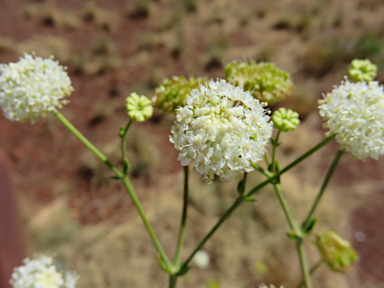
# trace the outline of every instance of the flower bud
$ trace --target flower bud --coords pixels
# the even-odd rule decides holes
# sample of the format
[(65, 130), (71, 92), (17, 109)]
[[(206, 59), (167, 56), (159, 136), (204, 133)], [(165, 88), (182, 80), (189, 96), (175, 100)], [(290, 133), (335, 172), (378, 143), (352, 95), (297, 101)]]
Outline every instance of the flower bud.
[(197, 267), (201, 269), (207, 269), (210, 263), (210, 258), (207, 252), (203, 251), (204, 250), (199, 250), (195, 255), (193, 259), (193, 261)]
[(373, 80), (377, 75), (377, 67), (376, 65), (371, 63), (372, 62), (368, 59), (363, 60), (355, 59), (350, 63), (348, 74), (349, 74), (349, 78), (355, 82), (366, 81), (364, 82), (369, 82)]
[(144, 96), (140, 96), (136, 93), (131, 93), (129, 97), (126, 98), (126, 107), (128, 116), (134, 121), (139, 122), (143, 122), (150, 118), (152, 116), (153, 112), (153, 107), (151, 106), (151, 102), (148, 98)]
[(285, 99), (290, 95), (294, 86), (290, 79), (290, 75), (289, 73), (277, 68), (273, 63), (257, 63), (253, 61), (251, 62), (235, 62), (227, 64), (225, 68), (226, 80), (230, 83), (252, 93), (252, 96), (262, 102), (266, 102), (269, 104)]
[(171, 113), (175, 113), (175, 109), (179, 107), (184, 105), (185, 99), (192, 89), (198, 88), (199, 84), (203, 84), (208, 82), (207, 78), (203, 77), (199, 77), (197, 78), (191, 77), (188, 79), (183, 76), (175, 76), (170, 79), (165, 79), (162, 85), (155, 90), (156, 95), (153, 100), (154, 102), (154, 106), (164, 112)]
[(358, 259), (358, 255), (351, 245), (348, 241), (342, 238), (333, 230), (329, 229), (316, 237), (315, 243), (324, 261), (328, 266), (332, 270), (338, 272), (344, 272), (354, 264)]
[(275, 127), (281, 131), (287, 132), (293, 130), (297, 127), (300, 122), (298, 113), (293, 111), (293, 110), (282, 108), (280, 108), (274, 112), (272, 117), (272, 121)]

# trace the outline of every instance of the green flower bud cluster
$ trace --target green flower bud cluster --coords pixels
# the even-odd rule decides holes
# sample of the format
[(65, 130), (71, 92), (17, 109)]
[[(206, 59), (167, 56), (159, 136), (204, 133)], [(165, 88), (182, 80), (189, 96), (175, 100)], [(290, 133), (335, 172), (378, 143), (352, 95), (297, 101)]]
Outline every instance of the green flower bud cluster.
[(131, 93), (129, 97), (126, 98), (126, 108), (128, 116), (134, 121), (139, 122), (143, 122), (150, 118), (152, 116), (153, 112), (153, 108), (151, 104), (151, 100), (144, 96), (140, 96), (136, 93)]
[(208, 82), (208, 79), (205, 77), (199, 77), (197, 78), (191, 77), (188, 79), (183, 76), (174, 76), (169, 79), (165, 79), (162, 85), (155, 90), (156, 95), (153, 99), (155, 107), (165, 112), (170, 113), (175, 113), (176, 108), (183, 106), (186, 98), (192, 89), (198, 88), (200, 84), (204, 84)]
[(359, 82), (363, 81), (368, 82), (372, 81), (377, 75), (377, 67), (374, 63), (373, 65), (370, 60), (367, 59), (363, 60), (355, 59), (350, 63), (348, 74), (349, 74), (349, 78), (355, 82)]
[(293, 110), (282, 108), (280, 108), (274, 112), (272, 116), (272, 121), (274, 126), (281, 131), (287, 132), (293, 130), (297, 127), (300, 122), (298, 113), (293, 111)]
[(235, 62), (227, 64), (225, 68), (226, 80), (232, 84), (252, 93), (253, 97), (263, 102), (267, 102), (269, 104), (282, 100), (290, 96), (294, 86), (290, 78), (290, 74), (289, 73), (278, 68), (272, 63), (257, 63), (254, 61), (250, 62)]
[(316, 237), (315, 243), (324, 261), (328, 266), (332, 270), (338, 272), (344, 272), (355, 263), (358, 259), (358, 255), (351, 245), (348, 241), (342, 238), (333, 230), (329, 229)]

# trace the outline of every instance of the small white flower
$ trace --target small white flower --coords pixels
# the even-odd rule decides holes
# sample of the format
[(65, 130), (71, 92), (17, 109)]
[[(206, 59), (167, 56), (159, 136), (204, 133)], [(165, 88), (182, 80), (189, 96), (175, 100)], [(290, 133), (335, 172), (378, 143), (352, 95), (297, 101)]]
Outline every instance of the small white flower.
[(32, 55), (25, 54), (17, 63), (0, 64), (0, 105), (6, 118), (15, 121), (24, 121), (29, 120), (33, 123), (40, 117), (46, 117), (48, 113), (53, 111), (68, 102), (62, 98), (70, 95), (73, 90), (70, 79), (62, 66), (58, 62), (53, 60), (53, 57), (46, 59)]
[(187, 166), (191, 160), (195, 160), (194, 169), (204, 175), (204, 179), (210, 184), (216, 175), (225, 182), (244, 172), (251, 172), (254, 168), (250, 165), (260, 160), (265, 152), (265, 148), (272, 133), (272, 127), (265, 110), (257, 99), (254, 99), (250, 93), (232, 85), (223, 80), (210, 81), (207, 85), (202, 85), (197, 89), (193, 89), (187, 97), (184, 106), (176, 109), (176, 120), (171, 132), (170, 140), (180, 152), (178, 158), (183, 166)]
[(368, 157), (375, 159), (384, 154), (384, 94), (383, 87), (377, 82), (373, 81), (368, 83), (364, 82), (352, 83), (345, 79), (340, 86), (334, 88), (331, 93), (327, 93), (324, 99), (319, 101), (320, 115), (324, 118), (325, 122), (324, 126), (330, 130), (325, 134), (328, 136), (336, 134), (336, 141), (340, 144), (340, 148), (352, 154), (355, 158), (364, 160)]
[(56, 261), (49, 257), (41, 255), (36, 255), (33, 259), (27, 258), (23, 260), (23, 265), (14, 269), (10, 282), (13, 288), (75, 288), (75, 284), (78, 278), (78, 275), (72, 271), (69, 271), (64, 268)]
[(199, 250), (195, 255), (193, 259), (194, 262), (197, 267), (201, 269), (205, 269), (209, 266), (210, 262), (210, 258), (207, 252), (203, 251), (204, 250)]

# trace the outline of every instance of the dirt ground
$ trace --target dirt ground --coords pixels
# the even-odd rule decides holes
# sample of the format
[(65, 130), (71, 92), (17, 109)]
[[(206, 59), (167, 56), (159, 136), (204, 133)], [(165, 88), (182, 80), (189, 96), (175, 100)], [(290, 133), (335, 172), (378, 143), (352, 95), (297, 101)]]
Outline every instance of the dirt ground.
[[(322, 140), (325, 134), (317, 110), (317, 99), (341, 82), (351, 60), (369, 58), (379, 66), (378, 81), (384, 81), (384, 2), (376, 0), (316, 0), (235, 1), (225, 0), (112, 0), (106, 1), (0, 0), (0, 63), (14, 62), (26, 51), (45, 57), (52, 55), (67, 67), (75, 89), (68, 104), (61, 111), (83, 134), (119, 166), (119, 127), (127, 123), (124, 105), (128, 93), (135, 92), (152, 97), (157, 86), (172, 75), (205, 76), (215, 79), (224, 77), (224, 65), (234, 60), (270, 61), (291, 73), (295, 88), (291, 97), (273, 107), (286, 106), (299, 112), (302, 123), (298, 129), (283, 136), (278, 158), (284, 166)], [(14, 186), (19, 200), (29, 240), (30, 251), (56, 253), (80, 274), (79, 287), (144, 287), (150, 285), (165, 287), (168, 279), (158, 266), (155, 253), (131, 201), (119, 183), (110, 179), (111, 173), (101, 164), (53, 117), (39, 120), (36, 124), (10, 122), (0, 117), (0, 149), (6, 153), (12, 164)], [(294, 246), (285, 236), (288, 226), (270, 188), (257, 195), (257, 202), (240, 208), (204, 248), (211, 256), (211, 265), (205, 270), (194, 269), (179, 283), (180, 287), (254, 287), (262, 282), (294, 288), (300, 278)], [(384, 287), (384, 230), (381, 212), (383, 205), (384, 162), (371, 160), (363, 162), (344, 155), (318, 212), (319, 223), (315, 233), (330, 226), (351, 242), (360, 255), (360, 261), (345, 274), (330, 273), (324, 265), (314, 276), (315, 287)], [(174, 119), (157, 111), (150, 121), (132, 126), (127, 143), (128, 153), (132, 166), (132, 181), (145, 208), (168, 253), (173, 253), (181, 210), (183, 173), (177, 158), (177, 152), (167, 138)], [(191, 204), (184, 258), (189, 253), (236, 197), (235, 183), (206, 185), (199, 175), (192, 175)], [(299, 219), (304, 216), (337, 149), (337, 143), (332, 143), (287, 174), (283, 181), (283, 188)], [(308, 242), (309, 261), (314, 264), (320, 256)], [(263, 178), (254, 174), (249, 181), (249, 188)]]

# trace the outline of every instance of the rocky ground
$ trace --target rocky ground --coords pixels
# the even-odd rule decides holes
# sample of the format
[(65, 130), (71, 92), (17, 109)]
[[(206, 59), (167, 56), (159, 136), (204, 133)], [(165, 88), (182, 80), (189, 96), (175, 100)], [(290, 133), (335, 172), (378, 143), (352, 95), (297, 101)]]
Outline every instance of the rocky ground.
[[(67, 66), (75, 91), (61, 112), (115, 163), (119, 164), (119, 127), (127, 122), (124, 107), (125, 99), (132, 91), (153, 97), (156, 87), (172, 75), (224, 77), (223, 66), (234, 60), (269, 61), (290, 72), (296, 87), (291, 97), (271, 108), (285, 106), (299, 111), (302, 123), (298, 129), (283, 136), (278, 158), (284, 166), (323, 139), (322, 121), (317, 113), (317, 99), (342, 81), (351, 60), (355, 58), (369, 58), (379, 66), (379, 81), (384, 81), (384, 38), (383, 2), (376, 0), (317, 0), (236, 1), (222, 0), (165, 0), (53, 1), (1, 0), (0, 5), (0, 63), (15, 61), (26, 51), (45, 57), (51, 55)], [(55, 252), (80, 274), (79, 287), (166, 287), (168, 280), (158, 266), (154, 250), (131, 201), (119, 183), (110, 179), (111, 173), (101, 164), (53, 117), (40, 120), (35, 124), (11, 122), (2, 117), (0, 121), (0, 147), (12, 162), (14, 187), (19, 198), (30, 244), (30, 251)], [(288, 227), (273, 192), (267, 188), (255, 197), (258, 201), (240, 208), (204, 248), (211, 257), (211, 265), (205, 270), (194, 269), (179, 283), (180, 287), (251, 287), (263, 282), (295, 288), (300, 277), (293, 244), (285, 236)], [(330, 273), (324, 265), (315, 275), (316, 287), (384, 287), (382, 243), (384, 239), (381, 210), (384, 200), (382, 193), (384, 173), (382, 160), (361, 162), (345, 154), (318, 212), (320, 220), (316, 232), (328, 227), (335, 229), (353, 244), (360, 255), (360, 262), (345, 274)], [(150, 121), (132, 126), (127, 145), (132, 167), (132, 179), (145, 208), (168, 253), (173, 253), (181, 210), (183, 173), (181, 165), (177, 161), (177, 153), (167, 138), (174, 118), (157, 112)], [(202, 182), (200, 175), (192, 175), (190, 216), (184, 257), (194, 247), (236, 197), (236, 183), (208, 185)], [(304, 217), (338, 146), (333, 143), (287, 174), (283, 181), (283, 187), (298, 217)], [(308, 243), (309, 262), (315, 263), (319, 256)], [(263, 179), (256, 174), (249, 178), (249, 187)]]

